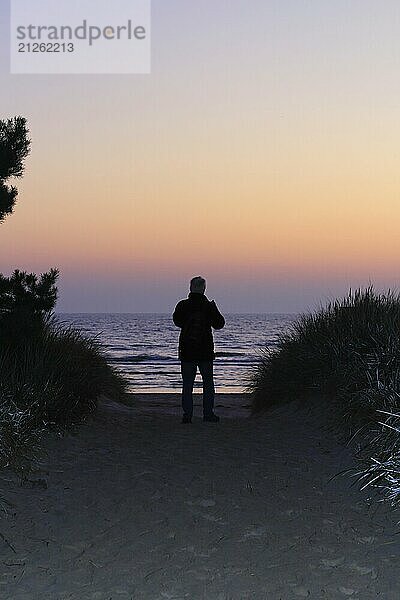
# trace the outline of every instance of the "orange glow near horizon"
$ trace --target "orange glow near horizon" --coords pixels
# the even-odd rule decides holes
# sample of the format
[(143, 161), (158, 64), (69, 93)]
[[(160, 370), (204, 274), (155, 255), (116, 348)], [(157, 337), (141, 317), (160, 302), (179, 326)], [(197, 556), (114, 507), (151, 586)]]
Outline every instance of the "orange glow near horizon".
[[(346, 133), (331, 135), (330, 144), (316, 132), (312, 140), (310, 133), (306, 152), (301, 153), (301, 146), (288, 136), (265, 144), (264, 152), (253, 156), (249, 165), (250, 147), (262, 143), (254, 132), (242, 132), (243, 146), (234, 150), (230, 140), (201, 160), (201, 148), (192, 144), (189, 133), (171, 158), (168, 148), (159, 146), (157, 160), (149, 148), (143, 148), (140, 157), (131, 155), (127, 143), (120, 150), (124, 163), (113, 164), (108, 153), (103, 157), (98, 150), (92, 149), (90, 163), (76, 161), (71, 166), (71, 175), (65, 173), (54, 156), (39, 164), (34, 138), (32, 157), (28, 162), (24, 181), (18, 182), (20, 197), (15, 213), (1, 228), (2, 259), (16, 265), (26, 262), (27, 250), (33, 262), (49, 260), (70, 269), (84, 268), (121, 270), (166, 267), (185, 269), (200, 261), (206, 268), (222, 274), (227, 267), (236, 270), (275, 271), (296, 269), (299, 275), (321, 268), (336, 271), (343, 268), (365, 272), (369, 269), (394, 268), (400, 255), (400, 242), (397, 235), (399, 179), (395, 148), (386, 147), (385, 155), (376, 156), (377, 146), (368, 144), (360, 129), (350, 150), (346, 147)], [(153, 164), (157, 176), (148, 175)], [(90, 151), (83, 146), (84, 155)]]

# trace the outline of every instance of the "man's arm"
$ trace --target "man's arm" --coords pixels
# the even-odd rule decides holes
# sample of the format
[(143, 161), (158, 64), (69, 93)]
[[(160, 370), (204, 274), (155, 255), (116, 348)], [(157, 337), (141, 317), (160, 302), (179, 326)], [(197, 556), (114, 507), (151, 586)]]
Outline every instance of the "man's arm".
[(176, 326), (182, 328), (184, 324), (184, 306), (183, 302), (185, 301), (180, 301), (176, 306), (176, 307), (173, 314), (173, 321)]
[(223, 328), (225, 324), (225, 320), (223, 316), (218, 309), (214, 300), (213, 299), (210, 303), (211, 307), (211, 324), (214, 329), (221, 329)]

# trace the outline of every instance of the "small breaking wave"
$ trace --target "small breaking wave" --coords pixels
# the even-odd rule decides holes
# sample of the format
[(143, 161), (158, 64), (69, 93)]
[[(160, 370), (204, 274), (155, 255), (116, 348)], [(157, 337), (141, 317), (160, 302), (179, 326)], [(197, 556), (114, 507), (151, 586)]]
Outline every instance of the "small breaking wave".
[(110, 362), (121, 363), (128, 363), (135, 364), (133, 363), (152, 362), (169, 362), (177, 360), (173, 357), (154, 354), (142, 354), (138, 355), (132, 355), (112, 356), (108, 357)]
[(231, 352), (227, 351), (229, 352), (215, 352), (215, 357), (237, 357), (241, 356), (245, 358), (246, 354), (242, 352)]

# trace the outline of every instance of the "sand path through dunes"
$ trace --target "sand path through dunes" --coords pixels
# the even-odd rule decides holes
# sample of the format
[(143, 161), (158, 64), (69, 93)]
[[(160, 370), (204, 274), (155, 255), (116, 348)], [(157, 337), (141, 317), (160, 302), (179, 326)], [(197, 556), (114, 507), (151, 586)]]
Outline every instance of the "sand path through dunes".
[(0, 597), (9, 600), (31, 599), (56, 600), (113, 600), (148, 599), (235, 600), (250, 599), (287, 600), (299, 598), (326, 599), (345, 598), (399, 600), (400, 584), (397, 570), (400, 545), (395, 515), (380, 503), (369, 508), (365, 493), (360, 493), (349, 476), (330, 477), (355, 463), (349, 450), (336, 442), (333, 436), (318, 426), (322, 416), (282, 407), (261, 419), (246, 418), (222, 419), (219, 424), (205, 424), (198, 416), (191, 425), (181, 425), (180, 417), (102, 403), (95, 418), (80, 428), (76, 434), (60, 438), (53, 435), (46, 440), (47, 453), (38, 472), (31, 476), (32, 484), (20, 486), (16, 477), (7, 472), (0, 473), (1, 495), (12, 504), (0, 518)]

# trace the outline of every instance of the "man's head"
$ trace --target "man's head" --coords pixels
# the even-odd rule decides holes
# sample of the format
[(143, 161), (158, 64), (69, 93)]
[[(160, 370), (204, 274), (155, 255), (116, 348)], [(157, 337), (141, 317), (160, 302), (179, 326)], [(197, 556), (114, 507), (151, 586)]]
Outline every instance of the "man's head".
[(190, 292), (195, 293), (204, 294), (206, 287), (206, 281), (203, 277), (199, 276), (192, 278), (190, 282)]

